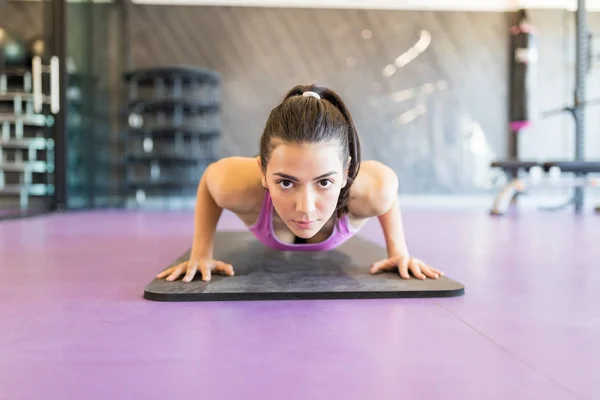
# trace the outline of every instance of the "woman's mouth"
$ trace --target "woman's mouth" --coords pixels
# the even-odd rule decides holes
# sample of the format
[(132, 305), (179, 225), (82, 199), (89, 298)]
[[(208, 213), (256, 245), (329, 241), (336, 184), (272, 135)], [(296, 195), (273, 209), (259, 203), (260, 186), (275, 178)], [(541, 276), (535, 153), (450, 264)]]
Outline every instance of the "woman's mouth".
[(304, 229), (309, 229), (313, 226), (314, 222), (315, 221), (294, 221), (294, 222), (299, 228)]

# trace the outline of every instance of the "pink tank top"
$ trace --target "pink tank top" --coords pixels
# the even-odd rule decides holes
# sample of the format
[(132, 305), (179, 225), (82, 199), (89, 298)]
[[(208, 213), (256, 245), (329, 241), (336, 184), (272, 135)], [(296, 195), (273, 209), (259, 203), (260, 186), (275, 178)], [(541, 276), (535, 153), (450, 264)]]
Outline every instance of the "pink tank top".
[(333, 249), (344, 243), (354, 235), (357, 230), (350, 225), (347, 215), (342, 218), (337, 220), (331, 235), (324, 241), (317, 243), (291, 244), (285, 243), (279, 240), (274, 233), (273, 224), (273, 207), (271, 197), (269, 191), (266, 191), (261, 209), (257, 220), (249, 229), (262, 244), (276, 250), (287, 251), (311, 251), (313, 252), (326, 251)]

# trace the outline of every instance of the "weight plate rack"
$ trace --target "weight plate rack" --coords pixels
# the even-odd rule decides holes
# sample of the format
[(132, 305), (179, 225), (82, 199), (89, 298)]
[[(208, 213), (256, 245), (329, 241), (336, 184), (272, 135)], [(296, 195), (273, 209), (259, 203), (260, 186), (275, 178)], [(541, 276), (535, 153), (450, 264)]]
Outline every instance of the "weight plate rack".
[(123, 77), (128, 91), (127, 106), (127, 129), (124, 136), (123, 185), (126, 206), (141, 208), (175, 208), (188, 206), (195, 197), (198, 184), (206, 167), (219, 158), (218, 144), (221, 132), (221, 76), (213, 70), (189, 67), (157, 67), (126, 72)]

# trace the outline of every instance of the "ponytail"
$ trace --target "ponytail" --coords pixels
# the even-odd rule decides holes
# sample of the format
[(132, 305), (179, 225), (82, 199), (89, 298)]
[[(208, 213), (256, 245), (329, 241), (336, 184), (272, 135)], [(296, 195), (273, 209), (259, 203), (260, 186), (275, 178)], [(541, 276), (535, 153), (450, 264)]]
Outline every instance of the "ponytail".
[(328, 89), (323, 89), (319, 93), (323, 99), (328, 101), (334, 105), (343, 115), (347, 123), (347, 139), (346, 141), (347, 155), (350, 161), (348, 168), (347, 184), (341, 190), (336, 209), (338, 218), (349, 212), (350, 189), (359, 172), (361, 161), (361, 148), (358, 133), (350, 113), (341, 98), (334, 92)]

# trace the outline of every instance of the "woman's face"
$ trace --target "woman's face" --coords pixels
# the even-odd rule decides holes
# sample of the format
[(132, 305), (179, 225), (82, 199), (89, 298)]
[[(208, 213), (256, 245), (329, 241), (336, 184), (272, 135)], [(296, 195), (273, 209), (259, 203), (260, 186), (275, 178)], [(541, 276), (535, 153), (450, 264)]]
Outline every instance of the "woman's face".
[(275, 210), (293, 233), (298, 237), (307, 239), (317, 234), (334, 213), (336, 208), (341, 189), (347, 184), (347, 173), (342, 161), (338, 142), (321, 142), (323, 143), (297, 145), (279, 144), (274, 148), (262, 179), (263, 185), (269, 190)]

